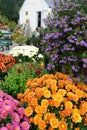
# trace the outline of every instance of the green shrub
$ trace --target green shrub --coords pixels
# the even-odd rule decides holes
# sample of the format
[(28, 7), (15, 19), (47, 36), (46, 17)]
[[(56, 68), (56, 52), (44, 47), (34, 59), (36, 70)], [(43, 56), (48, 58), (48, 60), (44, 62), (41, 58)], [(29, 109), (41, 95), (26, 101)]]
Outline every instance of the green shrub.
[(41, 41), (39, 32), (35, 33), (37, 32), (33, 32), (31, 36), (28, 38), (26, 43), (28, 44), (26, 45), (33, 45), (37, 47), (40, 45)]
[(1, 89), (6, 93), (10, 94), (11, 95), (15, 98), (17, 98), (17, 94), (23, 92), (24, 92), (25, 88), (25, 84), (26, 82), (29, 78), (32, 79), (36, 77), (41, 77), (39, 76), (46, 74), (44, 73), (48, 73), (47, 72), (42, 65), (41, 65), (37, 63), (31, 63), (33, 62), (29, 63), (27, 62), (25, 63), (19, 63), (12, 67), (8, 72), (6, 78), (5, 76), (5, 81), (3, 82), (2, 80), (0, 83), (1, 88), (0, 89)]

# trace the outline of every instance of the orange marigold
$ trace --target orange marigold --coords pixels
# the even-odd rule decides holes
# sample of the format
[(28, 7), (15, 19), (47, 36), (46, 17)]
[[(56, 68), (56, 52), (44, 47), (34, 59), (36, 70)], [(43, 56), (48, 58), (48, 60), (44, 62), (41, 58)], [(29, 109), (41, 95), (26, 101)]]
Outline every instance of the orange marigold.
[(49, 105), (49, 101), (46, 99), (42, 99), (41, 104), (43, 106), (48, 106)]
[(32, 108), (31, 107), (27, 107), (25, 110), (25, 115), (27, 116), (31, 116), (33, 112)]
[(57, 118), (51, 118), (50, 120), (50, 124), (52, 128), (58, 128), (59, 126), (59, 122)]
[(65, 108), (72, 108), (73, 106), (72, 102), (70, 101), (66, 101), (65, 104)]
[(38, 105), (35, 107), (35, 111), (37, 114), (41, 114), (42, 112), (41, 113), (42, 109), (41, 111), (41, 107), (42, 106)]
[(31, 99), (31, 105), (34, 106), (38, 105), (38, 99), (35, 97)]
[(38, 128), (42, 130), (44, 130), (46, 128), (46, 124), (44, 120), (39, 120)]
[(58, 92), (60, 95), (65, 96), (66, 92), (67, 91), (63, 89), (59, 89)]
[(59, 130), (67, 130), (68, 124), (64, 121), (60, 121), (59, 124)]
[(37, 125), (38, 125), (40, 120), (42, 120), (42, 114), (38, 114), (34, 116), (34, 124)]

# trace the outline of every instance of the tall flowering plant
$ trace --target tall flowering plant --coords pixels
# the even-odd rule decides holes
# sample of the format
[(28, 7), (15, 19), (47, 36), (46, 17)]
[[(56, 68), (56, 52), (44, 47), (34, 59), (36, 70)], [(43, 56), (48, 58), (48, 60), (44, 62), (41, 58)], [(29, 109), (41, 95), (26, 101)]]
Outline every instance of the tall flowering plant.
[[(67, 75), (57, 72), (55, 75), (51, 74), (47, 74), (39, 78), (36, 78), (32, 80), (30, 79), (27, 81), (26, 86), (27, 88), (25, 92), (23, 93), (18, 94), (18, 99), (20, 99), (20, 102), (24, 104), (25, 103), (27, 103), (27, 107), (25, 109), (25, 115), (29, 117), (30, 117), (31, 129), (38, 130), (82, 130), (82, 129), (86, 130), (87, 128), (87, 86), (83, 83), (76, 82), (76, 80), (74, 77), (73, 80)], [(33, 129), (32, 127), (34, 123), (35, 127)]]
[(24, 113), (24, 108), (20, 106), (20, 102), (16, 100), (9, 95), (5, 93), (1, 90), (0, 91), (0, 130), (29, 130), (30, 126), (28, 117), (26, 117), (26, 115)]
[(43, 43), (44, 41), (44, 50), (47, 55), (48, 55), (49, 59), (48, 63), (47, 64), (47, 69), (50, 71), (55, 71), (66, 72), (73, 76), (75, 76), (79, 79), (82, 79), (87, 80), (86, 78), (87, 76), (87, 9), (85, 3), (83, 5), (82, 3), (80, 4), (73, 2), (68, 2), (64, 4), (63, 4), (60, 6), (56, 3), (55, 7), (52, 12), (45, 21), (46, 26), (48, 29), (44, 37)]

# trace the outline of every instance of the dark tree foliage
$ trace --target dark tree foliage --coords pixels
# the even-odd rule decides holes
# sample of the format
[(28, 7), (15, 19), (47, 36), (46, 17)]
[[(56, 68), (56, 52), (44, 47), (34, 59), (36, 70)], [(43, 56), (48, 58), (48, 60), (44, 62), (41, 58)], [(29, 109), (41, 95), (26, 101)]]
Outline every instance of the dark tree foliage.
[(24, 0), (0, 0), (0, 10), (1, 14), (6, 16), (6, 18), (7, 16), (9, 20), (13, 20), (17, 22), (18, 18), (18, 12)]

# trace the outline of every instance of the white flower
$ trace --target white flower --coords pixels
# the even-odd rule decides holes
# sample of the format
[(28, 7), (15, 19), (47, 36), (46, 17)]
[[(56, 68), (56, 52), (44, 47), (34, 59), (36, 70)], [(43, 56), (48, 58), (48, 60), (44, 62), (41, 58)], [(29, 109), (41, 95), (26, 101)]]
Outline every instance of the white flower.
[(39, 53), (38, 58), (42, 58), (43, 60), (43, 56), (44, 55), (40, 54)]
[(36, 55), (37, 55), (39, 49), (37, 47), (33, 46), (25, 45), (27, 46), (17, 46), (12, 49), (9, 53), (11, 54), (9, 55), (18, 56), (20, 54), (22, 54), (24, 56), (29, 56), (31, 58)]

